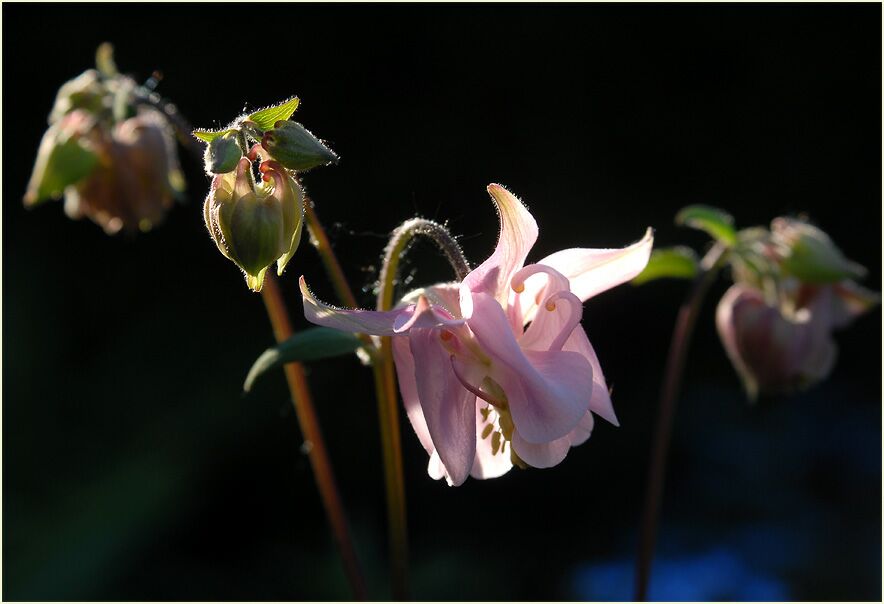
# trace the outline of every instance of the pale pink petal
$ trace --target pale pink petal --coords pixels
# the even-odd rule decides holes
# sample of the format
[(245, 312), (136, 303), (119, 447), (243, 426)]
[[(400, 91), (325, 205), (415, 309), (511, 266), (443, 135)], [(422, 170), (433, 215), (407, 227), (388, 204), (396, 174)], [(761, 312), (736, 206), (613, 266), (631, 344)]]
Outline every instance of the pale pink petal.
[(476, 397), (462, 386), (451, 368), (450, 355), (441, 344), (438, 329), (412, 329), (409, 335), (410, 349), (414, 359), (417, 391), (424, 417), (434, 445), (446, 469), (450, 484), (457, 486), (463, 483), (472, 468), (476, 453), (476, 438), (475, 415)]
[(619, 422), (614, 411), (610, 396), (609, 388), (607, 384), (597, 356), (583, 328), (578, 326), (571, 333), (562, 350), (578, 352), (588, 360), (593, 370), (593, 389), (589, 407), (591, 411), (615, 426), (619, 426)]
[[(489, 294), (505, 305), (509, 294), (508, 287), (512, 274), (523, 266), (525, 260), (538, 235), (538, 228), (534, 219), (522, 203), (501, 185), (491, 184), (487, 189), (498, 211), (500, 222), (500, 234), (494, 253), (484, 262), (468, 274), (464, 281), (464, 289), (474, 292)], [(465, 317), (469, 317), (472, 308), (469, 298), (462, 293), (461, 306)]]
[(442, 283), (427, 287), (414, 290), (405, 295), (398, 306), (406, 306), (410, 304), (416, 304), (420, 296), (425, 296), (433, 307), (437, 309), (444, 309), (454, 318), (460, 318), (461, 316), (459, 297), (460, 287), (460, 283), (450, 283)]
[(452, 327), (463, 324), (466, 320), (460, 319), (454, 319), (451, 314), (443, 308), (433, 307), (426, 296), (420, 295), (415, 306), (404, 308), (394, 323), (394, 331), (398, 334), (403, 334), (414, 328), (426, 329), (435, 327), (446, 326)]
[(549, 468), (559, 464), (564, 460), (571, 446), (569, 435), (548, 442), (538, 443), (532, 443), (525, 440), (517, 430), (513, 435), (512, 446), (521, 459), (534, 468)]
[[(559, 251), (539, 261), (540, 264), (552, 267), (569, 279), (571, 286), (571, 291), (584, 301), (593, 296), (628, 281), (641, 273), (647, 264), (653, 244), (653, 230), (649, 228), (644, 236), (639, 242), (622, 249), (599, 249), (575, 248)], [(526, 299), (530, 299), (532, 295), (528, 288), (534, 288), (533, 295), (542, 285), (543, 281), (533, 278), (526, 281), (526, 290), (523, 296), (523, 313), (525, 322), (532, 320), (536, 304), (531, 309)]]
[(435, 450), (419, 401), (415, 374), (414, 359), (410, 348), (408, 336), (395, 336), (391, 340), (397, 379), (407, 416), (422, 446), (431, 456)]
[(473, 295), (474, 313), (468, 324), (482, 348), (491, 358), (491, 375), (506, 393), (515, 426), (525, 440), (536, 443), (548, 442), (566, 435), (575, 427), (588, 408), (592, 392), (592, 367), (582, 355), (572, 352), (550, 351), (522, 351), (509, 328), (505, 314), (499, 304), (487, 294)]
[[(483, 429), (490, 423), (494, 431), (499, 431), (499, 426), (497, 414), (493, 409), (489, 415), (488, 423), (480, 412), (485, 405), (480, 400), (476, 408), (476, 428), (478, 439), (476, 453), (476, 458), (470, 473), (473, 478), (481, 479), (496, 478), (508, 472), (512, 467), (509, 445), (499, 447), (495, 454), (493, 447), (492, 435), (482, 438)], [(503, 445), (502, 437), (499, 442)]]
[(410, 318), (411, 314), (405, 308), (387, 312), (341, 309), (328, 305), (316, 299), (307, 286), (303, 275), (299, 281), (303, 302), (305, 318), (315, 324), (344, 331), (382, 336), (389, 336), (396, 335), (395, 327), (397, 320), (403, 322), (403, 315)]
[(524, 333), (518, 340), (520, 347), (527, 350), (561, 350), (563, 345), (578, 325), (582, 317), (583, 308), (579, 299), (568, 290), (557, 292), (548, 298)]
[(592, 413), (588, 411), (574, 429), (568, 436), (572, 447), (581, 445), (590, 438), (594, 425), (594, 419)]
[(433, 308), (424, 300), (423, 304), (410, 306), (390, 311), (375, 311), (337, 308), (319, 301), (310, 291), (303, 276), (299, 280), (303, 301), (305, 319), (318, 325), (356, 333), (362, 333), (379, 336), (390, 336), (403, 333), (415, 326), (425, 328), (447, 325), (463, 324), (463, 320), (453, 319), (445, 313)]

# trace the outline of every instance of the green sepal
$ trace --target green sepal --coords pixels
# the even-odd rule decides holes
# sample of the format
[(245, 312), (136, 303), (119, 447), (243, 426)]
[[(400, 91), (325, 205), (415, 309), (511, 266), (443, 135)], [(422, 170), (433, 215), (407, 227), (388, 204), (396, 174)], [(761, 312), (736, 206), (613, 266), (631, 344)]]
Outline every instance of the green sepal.
[(288, 120), (298, 107), (299, 101), (298, 97), (295, 96), (279, 104), (262, 109), (249, 115), (248, 119), (253, 122), (260, 130), (264, 131), (272, 129), (277, 121), (284, 120)]
[(736, 241), (736, 232), (733, 226), (734, 220), (732, 216), (724, 211), (710, 206), (698, 205), (692, 205), (681, 209), (676, 216), (675, 221), (677, 225), (683, 225), (703, 231), (719, 241), (729, 246), (733, 245)]
[(643, 271), (630, 282), (634, 285), (640, 285), (656, 279), (667, 278), (692, 279), (697, 275), (699, 267), (699, 260), (696, 254), (692, 249), (681, 246), (655, 249), (651, 254), (648, 263)]
[[(25, 198), (26, 205), (32, 205), (48, 199), (56, 199), (61, 197), (65, 188), (76, 183), (89, 175), (98, 163), (98, 158), (96, 154), (82, 145), (77, 139), (69, 138), (65, 141), (52, 143), (45, 139), (41, 146), (52, 144), (52, 149), (46, 154), (41, 148)], [(50, 129), (45, 136), (54, 138), (57, 134)]]
[(249, 392), (257, 379), (266, 372), (289, 362), (300, 362), (317, 360), (345, 355), (354, 352), (363, 345), (361, 340), (353, 334), (326, 327), (312, 327), (298, 333), (279, 345), (268, 349), (259, 356), (249, 371), (243, 386), (244, 392)]
[(210, 130), (206, 129), (197, 129), (192, 132), (193, 136), (202, 141), (208, 143), (217, 138), (224, 135), (237, 132), (234, 129)]

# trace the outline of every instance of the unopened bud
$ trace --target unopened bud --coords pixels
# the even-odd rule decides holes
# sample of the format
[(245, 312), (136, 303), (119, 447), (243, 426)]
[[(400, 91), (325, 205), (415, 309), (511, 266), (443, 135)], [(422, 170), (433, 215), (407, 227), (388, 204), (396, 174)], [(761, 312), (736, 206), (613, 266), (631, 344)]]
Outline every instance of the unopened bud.
[(210, 174), (219, 174), (231, 172), (235, 170), (242, 155), (242, 150), (237, 142), (235, 134), (228, 134), (212, 139), (207, 145), (204, 155), (205, 167), (205, 171)]
[(261, 143), (263, 148), (284, 167), (296, 171), (305, 171), (315, 167), (338, 162), (338, 156), (310, 132), (299, 123), (286, 120), (276, 122), (273, 129), (265, 132)]
[(276, 261), (280, 275), (298, 246), (303, 222), (303, 194), (299, 186), (284, 170), (268, 161), (261, 165), (262, 181), (254, 183), (249, 159), (241, 157), (234, 172), (216, 175), (204, 206), (204, 217), (209, 231), (219, 250), (243, 270), (248, 286), (255, 291), (261, 291), (266, 271)]

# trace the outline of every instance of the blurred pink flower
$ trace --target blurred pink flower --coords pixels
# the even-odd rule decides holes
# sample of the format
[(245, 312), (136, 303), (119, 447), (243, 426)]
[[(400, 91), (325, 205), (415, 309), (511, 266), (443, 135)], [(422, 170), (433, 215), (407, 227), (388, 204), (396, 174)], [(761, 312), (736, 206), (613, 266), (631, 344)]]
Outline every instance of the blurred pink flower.
[(305, 316), (313, 323), (348, 331), (393, 337), (393, 349), (397, 373), (407, 415), (424, 448), (431, 456), (427, 472), (435, 479), (445, 477), (450, 485), (461, 485), (467, 477), (486, 478), (501, 476), (515, 464), (544, 468), (561, 463), (570, 448), (588, 440), (593, 427), (593, 412), (617, 426), (617, 420), (599, 362), (581, 325), (582, 301), (635, 277), (646, 266), (654, 239), (650, 228), (640, 242), (622, 249), (566, 249), (525, 267), (524, 262), (538, 235), (537, 223), (520, 201), (499, 184), (487, 188), (497, 207), (502, 227), (494, 254), (458, 283), (440, 284), (409, 293), (398, 309), (387, 312), (336, 309), (315, 300), (301, 277)]
[(750, 397), (754, 399), (759, 392), (784, 393), (810, 386), (826, 378), (833, 368), (837, 355), (837, 347), (831, 333), (835, 329), (843, 328), (878, 302), (878, 296), (850, 281), (824, 285), (801, 284), (793, 280), (784, 287), (777, 304), (768, 303), (761, 291), (749, 285), (740, 283), (733, 285), (722, 298), (717, 308), (716, 323), (722, 342)]

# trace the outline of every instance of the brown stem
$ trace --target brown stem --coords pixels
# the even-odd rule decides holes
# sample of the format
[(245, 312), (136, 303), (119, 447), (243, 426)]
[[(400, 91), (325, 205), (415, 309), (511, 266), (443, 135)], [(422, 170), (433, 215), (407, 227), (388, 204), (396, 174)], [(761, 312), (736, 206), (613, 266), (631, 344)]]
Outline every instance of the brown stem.
[[(327, 451), (301, 363), (287, 363), (284, 369), (296, 414), (304, 439), (320, 495), (329, 519), (336, 542), (342, 557), (344, 568), (356, 600), (367, 600), (367, 591), (353, 543)], [(265, 278), (262, 294), (276, 340), (280, 343), (290, 338), (293, 332), (288, 314), (274, 276), (268, 272)]]
[[(395, 600), (408, 600), (407, 562), (408, 556), (406, 507), (397, 393), (395, 383), (393, 359), (388, 338), (382, 338), (379, 352), (372, 362), (378, 410), (384, 468), (390, 549), (392, 594)], [(345, 306), (355, 309), (358, 305), (310, 199), (305, 199), (307, 224), (312, 244), (317, 250), (338, 297)], [(369, 350), (374, 350), (374, 344), (369, 336), (360, 335)]]
[(665, 481), (667, 461), (678, 394), (691, 338), (704, 297), (715, 276), (725, 248), (716, 244), (702, 261), (700, 271), (695, 278), (688, 295), (679, 310), (673, 333), (659, 401), (659, 406), (650, 459), (646, 496), (639, 537), (639, 544), (636, 568), (635, 601), (645, 601), (647, 597), (651, 566), (655, 548), (661, 500)]

